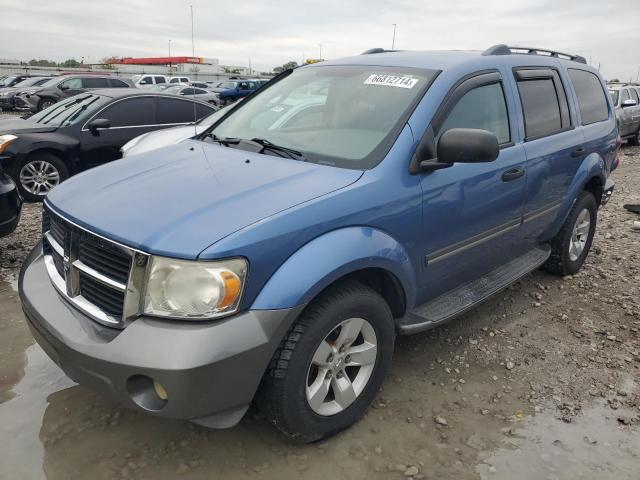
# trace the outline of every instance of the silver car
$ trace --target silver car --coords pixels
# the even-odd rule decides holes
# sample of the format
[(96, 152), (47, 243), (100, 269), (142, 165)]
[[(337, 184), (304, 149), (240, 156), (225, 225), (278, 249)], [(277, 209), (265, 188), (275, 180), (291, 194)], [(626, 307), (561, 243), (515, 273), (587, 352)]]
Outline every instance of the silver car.
[(640, 145), (640, 84), (631, 84), (609, 83), (608, 87), (615, 109), (616, 118), (620, 135), (622, 139), (627, 141), (630, 145)]
[(193, 87), (188, 85), (178, 84), (180, 85), (171, 86), (163, 90), (163, 93), (175, 94), (176, 95), (192, 97), (197, 100), (201, 101), (220, 107), (222, 102), (217, 94), (211, 91), (200, 88)]

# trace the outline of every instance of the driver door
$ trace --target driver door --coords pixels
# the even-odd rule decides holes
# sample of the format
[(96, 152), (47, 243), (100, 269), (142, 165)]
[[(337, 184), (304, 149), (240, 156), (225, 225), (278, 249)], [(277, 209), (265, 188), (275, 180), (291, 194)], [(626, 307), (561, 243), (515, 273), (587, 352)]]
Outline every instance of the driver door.
[(423, 193), (423, 231), (421, 246), (426, 262), (418, 298), (421, 304), (457, 286), (475, 279), (518, 256), (518, 236), (521, 222), (525, 190), (525, 173), (526, 159), (522, 145), (514, 145), (513, 131), (517, 131), (515, 120), (510, 121), (508, 104), (513, 109), (513, 104), (507, 101), (503, 80), (498, 72), (478, 74), (463, 81), (448, 94), (432, 123), (436, 146), (441, 134), (452, 128), (471, 128), (487, 130), (495, 134), (500, 145), (499, 157), (494, 161), (485, 163), (457, 163), (447, 168), (423, 174), (421, 185)]

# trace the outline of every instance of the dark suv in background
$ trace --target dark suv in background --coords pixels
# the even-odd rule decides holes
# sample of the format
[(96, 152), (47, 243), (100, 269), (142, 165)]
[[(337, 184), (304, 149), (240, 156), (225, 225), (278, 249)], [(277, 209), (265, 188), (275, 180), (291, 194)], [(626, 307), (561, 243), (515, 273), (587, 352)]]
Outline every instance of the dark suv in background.
[(16, 109), (30, 110), (32, 112), (38, 112), (47, 108), (61, 100), (68, 98), (83, 92), (89, 89), (110, 88), (129, 88), (133, 85), (128, 81), (110, 76), (98, 75), (88, 75), (64, 75), (56, 78), (36, 89), (16, 97), (15, 104)]
[(24, 80), (16, 84), (12, 87), (8, 87), (0, 88), (0, 110), (13, 110), (15, 107), (15, 100), (16, 96), (25, 94), (37, 87), (39, 87), (50, 81), (52, 77), (50, 76), (45, 76), (41, 77), (32, 77)]

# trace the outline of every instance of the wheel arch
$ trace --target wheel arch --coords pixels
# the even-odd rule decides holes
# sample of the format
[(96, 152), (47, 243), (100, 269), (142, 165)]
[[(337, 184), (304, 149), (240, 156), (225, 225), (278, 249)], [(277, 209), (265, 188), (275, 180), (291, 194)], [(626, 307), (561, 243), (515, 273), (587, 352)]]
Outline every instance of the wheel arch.
[(251, 306), (252, 309), (274, 309), (291, 308), (309, 303), (328, 288), (338, 283), (354, 279), (366, 284), (378, 292), (388, 303), (395, 317), (401, 317), (414, 300), (415, 270), (405, 249), (399, 242), (386, 233), (370, 227), (348, 227), (327, 233), (309, 242), (292, 255), (271, 277), (264, 286)]

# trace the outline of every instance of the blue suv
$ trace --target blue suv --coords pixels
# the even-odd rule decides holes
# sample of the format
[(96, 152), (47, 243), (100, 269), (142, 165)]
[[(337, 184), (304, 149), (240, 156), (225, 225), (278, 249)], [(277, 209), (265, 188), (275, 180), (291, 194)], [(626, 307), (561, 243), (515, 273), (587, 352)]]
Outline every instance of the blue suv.
[(197, 137), (81, 173), (51, 191), (44, 202), (43, 239), (24, 264), (18, 285), (26, 317), (36, 340), (72, 379), (132, 408), (158, 416), (187, 419), (213, 428), (236, 425), (253, 401), (277, 428), (299, 441), (315, 441), (353, 424), (372, 402), (390, 365), (396, 335), (424, 331), (461, 314), (540, 266), (559, 276), (579, 271), (593, 240), (599, 207), (611, 196), (620, 143), (613, 108), (601, 76), (580, 57), (536, 49), (516, 49), (500, 44), (483, 52), (386, 52), (377, 48), (357, 57), (329, 61), (285, 72), (254, 95), (234, 106)]

